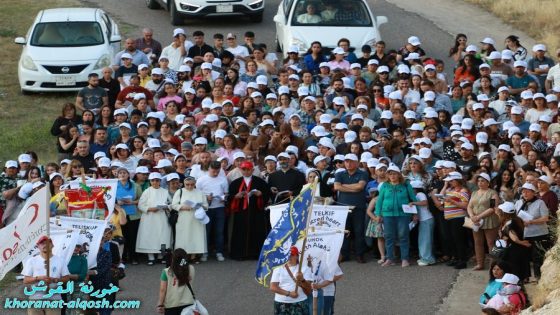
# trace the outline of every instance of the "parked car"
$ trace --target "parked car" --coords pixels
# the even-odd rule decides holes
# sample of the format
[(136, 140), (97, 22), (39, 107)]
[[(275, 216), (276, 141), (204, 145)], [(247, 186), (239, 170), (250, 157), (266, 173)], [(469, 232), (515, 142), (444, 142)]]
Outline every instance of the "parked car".
[(346, 0), (342, 1), (330, 0), (282, 0), (275, 16), (277, 49), (287, 55), (288, 48), (297, 46), (300, 54), (304, 54), (309, 48), (313, 41), (319, 40), (323, 47), (332, 49), (337, 46), (338, 40), (342, 38), (349, 39), (353, 47), (360, 47), (366, 44), (373, 46), (380, 40), (379, 26), (389, 20), (384, 16), (374, 16), (366, 0)]
[(18, 66), (18, 74), (19, 82), (22, 92), (76, 91), (87, 85), (88, 75), (94, 72), (100, 74), (103, 67), (110, 66), (114, 55), (120, 50), (120, 42), (121, 38), (118, 26), (103, 10), (94, 8), (58, 8), (40, 11), (25, 37), (16, 37), (15, 43), (22, 45), (23, 49)]
[(151, 9), (158, 9), (162, 8), (170, 12), (171, 25), (179, 25), (183, 24), (185, 18), (198, 18), (212, 16), (241, 16), (245, 15), (249, 17), (252, 22), (261, 22), (263, 18), (263, 14), (265, 6), (265, 0), (179, 0), (146, 0), (147, 7)]

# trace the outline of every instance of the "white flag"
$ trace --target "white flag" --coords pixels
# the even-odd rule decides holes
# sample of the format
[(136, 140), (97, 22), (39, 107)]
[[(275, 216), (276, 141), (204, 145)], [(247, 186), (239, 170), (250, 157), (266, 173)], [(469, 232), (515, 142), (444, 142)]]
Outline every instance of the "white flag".
[[(313, 207), (309, 224), (308, 234), (305, 252), (306, 260), (309, 255), (313, 258), (313, 263), (314, 269), (321, 261), (321, 268), (328, 268), (329, 272), (333, 273), (338, 264), (338, 259), (340, 251), (344, 238), (344, 233), (349, 207), (345, 206), (319, 205), (315, 204)], [(269, 206), (270, 212), (270, 222), (273, 227), (276, 222), (282, 215), (282, 211), (286, 211), (286, 205)], [(301, 248), (303, 244), (301, 240), (295, 245)]]
[(47, 235), (48, 227), (49, 208), (48, 197), (48, 187), (43, 187), (27, 199), (18, 217), (14, 222), (0, 230), (0, 279), (3, 279), (8, 272), (27, 257), (35, 246), (38, 239), (42, 236)]
[(97, 263), (97, 255), (102, 237), (107, 223), (105, 220), (98, 220), (81, 218), (67, 217), (56, 217), (50, 219), (52, 224), (60, 228), (76, 230), (78, 233), (76, 244), (82, 245), (82, 250), (87, 258), (88, 264), (88, 268), (96, 267)]
[[(79, 230), (64, 229), (54, 225), (51, 222), (50, 227), (49, 236), (53, 243), (53, 247), (52, 251), (54, 255), (61, 258), (67, 264), (68, 264), (72, 256), (77, 242), (79, 237)], [(24, 259), (24, 263), (29, 259), (34, 256), (39, 255), (39, 250), (37, 245), (35, 245), (30, 255)]]

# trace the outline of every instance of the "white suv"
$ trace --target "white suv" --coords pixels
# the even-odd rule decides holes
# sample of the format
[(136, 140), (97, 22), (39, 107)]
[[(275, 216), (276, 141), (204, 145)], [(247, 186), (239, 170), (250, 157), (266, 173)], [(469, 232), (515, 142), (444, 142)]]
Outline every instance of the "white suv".
[(121, 38), (117, 24), (102, 10), (94, 8), (59, 8), (40, 11), (25, 37), (16, 37), (15, 43), (22, 45), (23, 49), (18, 66), (18, 77), (22, 93), (32, 92), (75, 91), (87, 86), (88, 75), (94, 72), (100, 74), (103, 67), (110, 66), (114, 55), (120, 50), (120, 42)]
[(265, 5), (265, 0), (146, 0), (146, 4), (148, 8), (153, 9), (163, 8), (170, 12), (171, 22), (174, 26), (183, 24), (184, 19), (188, 17), (197, 17), (218, 16), (245, 15), (249, 16), (250, 20), (254, 22), (261, 22), (263, 17), (263, 13)]

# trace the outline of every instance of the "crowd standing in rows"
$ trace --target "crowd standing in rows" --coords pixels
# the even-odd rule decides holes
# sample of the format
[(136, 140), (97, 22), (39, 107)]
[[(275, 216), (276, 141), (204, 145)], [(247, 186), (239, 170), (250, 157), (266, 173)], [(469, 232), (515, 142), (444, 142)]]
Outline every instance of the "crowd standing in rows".
[[(171, 44), (164, 46), (154, 39), (152, 30), (146, 27), (141, 38), (125, 40), (125, 49), (115, 56), (114, 65), (89, 76), (89, 85), (78, 93), (75, 103), (64, 104), (52, 127), (60, 160), (41, 166), (36, 153), (29, 151), (6, 163), (0, 182), (4, 225), (16, 217), (10, 206), (13, 198), (26, 199), (43, 181), (51, 187), (51, 215), (66, 215), (66, 206), (59, 187), (82, 176), (118, 179), (117, 206), (110, 220), (113, 240), (119, 244), (118, 254), (104, 258), (117, 263), (137, 264), (144, 255), (149, 266), (166, 259), (160, 252), (161, 244), (176, 248), (172, 265), (162, 273), (159, 311), (174, 315), (193, 302), (193, 292), (184, 288), (195, 273), (191, 263), (207, 262), (211, 253), (218, 261), (255, 259), (270, 228), (266, 205), (287, 202), (317, 178), (316, 198), (323, 202), (354, 206), (346, 223), (350, 233), (344, 241), (339, 262), (353, 259), (363, 264), (370, 249), (382, 267), (443, 264), (463, 270), (474, 254), (474, 271), (487, 269), (487, 252), (493, 252), (490, 283), (480, 301), (503, 313), (517, 313), (524, 302), (521, 298), (489, 303), (495, 295), (518, 296), (523, 284), (539, 278), (544, 253), (551, 245), (549, 229), (555, 222), (560, 192), (560, 125), (558, 121), (558, 98), (560, 94), (560, 68), (541, 43), (527, 50), (513, 34), (502, 45), (490, 37), (470, 45), (466, 35), (459, 34), (448, 55), (458, 64), (446, 65), (423, 50), (420, 38), (412, 35), (399, 49), (389, 50), (382, 41), (362, 47), (359, 59), (344, 37), (329, 54), (316, 40), (303, 57), (296, 46), (287, 48), (287, 58), (279, 58), (256, 40), (254, 32), (245, 32), (242, 45), (235, 34), (214, 34), (210, 45), (204, 32), (194, 31), (191, 38), (180, 28), (173, 31)], [(287, 267), (275, 270), (272, 279), (276, 314), (306, 314), (309, 310), (303, 287), (313, 280), (309, 272), (297, 273), (297, 247)], [(343, 275), (339, 269), (336, 274), (325, 275), (312, 285), (321, 290), (324, 314), (333, 314), (334, 282)], [(416, 214), (404, 213), (403, 206), (416, 206)], [(179, 213), (170, 225), (171, 210)], [(452, 76), (448, 76), (445, 67), (453, 67)]]

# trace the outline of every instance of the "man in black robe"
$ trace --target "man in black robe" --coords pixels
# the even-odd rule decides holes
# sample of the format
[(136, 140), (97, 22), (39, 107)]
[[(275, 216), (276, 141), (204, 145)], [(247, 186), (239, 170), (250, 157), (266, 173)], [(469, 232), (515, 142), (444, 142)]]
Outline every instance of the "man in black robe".
[(232, 220), (232, 230), (230, 246), (230, 255), (232, 259), (240, 260), (249, 259), (258, 259), (262, 245), (267, 236), (270, 224), (265, 213), (265, 207), (269, 200), (271, 195), (270, 189), (267, 183), (262, 179), (252, 174), (254, 167), (251, 161), (243, 161), (239, 167), (243, 176), (232, 181), (229, 187), (228, 201), (229, 207), (230, 220)]

